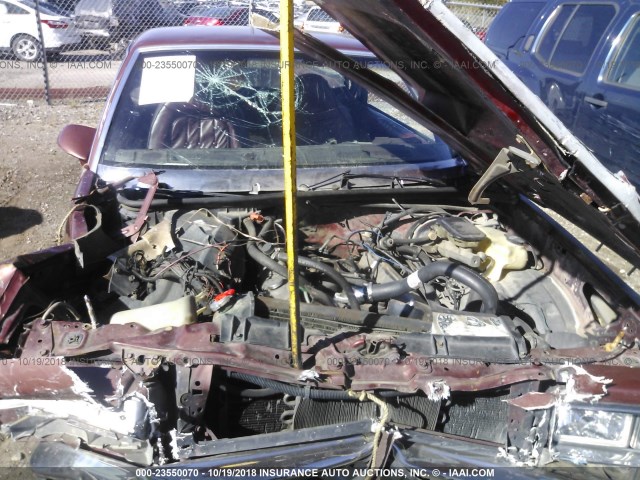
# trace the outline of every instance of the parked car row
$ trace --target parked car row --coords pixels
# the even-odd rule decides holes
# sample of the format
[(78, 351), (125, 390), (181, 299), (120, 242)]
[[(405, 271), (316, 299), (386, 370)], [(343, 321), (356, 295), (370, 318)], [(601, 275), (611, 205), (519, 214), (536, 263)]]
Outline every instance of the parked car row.
[[(279, 14), (276, 2), (255, 2), (250, 9), (248, 2), (222, 0), (213, 2), (146, 0), (76, 0), (72, 1), (42, 2), (39, 6), (45, 46), (49, 54), (76, 47), (118, 51), (122, 52), (133, 38), (145, 30), (156, 27), (181, 25), (195, 26), (248, 25), (250, 21), (250, 12), (259, 13), (276, 24)], [(42, 50), (35, 13), (35, 3), (31, 0), (0, 0), (0, 49), (10, 52), (20, 60), (32, 62), (41, 58)], [(299, 16), (295, 24), (309, 32), (343, 32), (343, 27), (318, 7), (307, 8), (305, 2), (296, 2), (296, 12), (306, 12)]]
[(199, 6), (192, 9), (184, 21), (184, 26), (214, 26), (231, 25), (244, 26), (249, 25), (250, 8), (246, 7), (222, 6)]
[[(43, 47), (39, 39), (38, 24), (36, 20), (36, 4), (31, 0), (0, 0), (0, 50), (10, 52), (20, 60), (31, 62), (41, 58)], [(80, 43), (82, 38), (80, 32), (75, 28), (73, 20), (62, 11), (51, 5), (40, 4), (40, 24), (45, 45), (48, 53), (55, 53), (66, 47)]]
[(74, 19), (76, 28), (80, 30), (85, 40), (95, 48), (122, 50), (136, 36), (147, 29), (156, 27), (181, 25), (185, 17), (173, 3), (157, 0), (80, 0), (76, 6)]
[(486, 43), (551, 110), (602, 160), (613, 170), (622, 169), (633, 184), (640, 188), (640, 2), (636, 0), (600, 1), (562, 1), (513, 0), (505, 5), (491, 25), (486, 36)]

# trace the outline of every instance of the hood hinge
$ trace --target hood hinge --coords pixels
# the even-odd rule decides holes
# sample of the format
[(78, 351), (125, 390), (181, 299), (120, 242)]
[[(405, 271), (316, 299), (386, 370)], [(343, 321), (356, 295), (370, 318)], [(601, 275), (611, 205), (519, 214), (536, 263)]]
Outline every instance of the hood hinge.
[(510, 147), (501, 149), (496, 158), (469, 192), (468, 200), (472, 205), (479, 204), (489, 204), (490, 200), (489, 198), (482, 197), (484, 190), (493, 182), (502, 177), (511, 174), (521, 172), (527, 167), (534, 168), (541, 164), (541, 161), (533, 152), (529, 153), (514, 147)]

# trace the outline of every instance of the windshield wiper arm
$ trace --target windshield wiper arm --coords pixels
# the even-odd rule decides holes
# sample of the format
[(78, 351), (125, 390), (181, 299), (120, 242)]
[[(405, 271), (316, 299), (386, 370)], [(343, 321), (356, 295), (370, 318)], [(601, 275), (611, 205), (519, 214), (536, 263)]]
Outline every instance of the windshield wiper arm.
[(303, 184), (300, 185), (299, 189), (303, 191), (312, 191), (325, 186), (330, 185), (334, 183), (339, 180), (340, 182), (340, 187), (338, 188), (343, 188), (346, 180), (345, 177), (350, 174), (350, 169), (345, 171), (321, 181), (311, 185)]
[(394, 188), (396, 186), (400, 188), (417, 185), (442, 186), (446, 186), (446, 184), (443, 180), (427, 177), (415, 177), (378, 174), (350, 174), (346, 176), (347, 180), (359, 178), (368, 178), (387, 179), (391, 180), (390, 188)]
[(302, 184), (299, 188), (303, 191), (312, 191), (339, 182), (339, 186), (333, 187), (337, 189), (349, 189), (355, 187), (348, 182), (355, 179), (377, 179), (390, 180), (389, 188), (404, 188), (412, 186), (426, 185), (431, 186), (446, 186), (445, 182), (441, 180), (427, 177), (415, 177), (392, 175), (365, 173), (351, 173), (351, 169), (343, 172), (311, 185)]
[[(159, 187), (155, 194), (155, 198), (175, 199), (190, 198), (211, 198), (230, 197), (234, 198), (240, 195), (235, 193), (213, 192), (208, 192), (200, 190), (192, 190), (182, 189), (178, 190), (167, 187)], [(119, 190), (120, 193), (125, 195), (132, 194), (135, 196), (139, 196), (147, 192), (147, 188), (133, 187), (126, 187)]]

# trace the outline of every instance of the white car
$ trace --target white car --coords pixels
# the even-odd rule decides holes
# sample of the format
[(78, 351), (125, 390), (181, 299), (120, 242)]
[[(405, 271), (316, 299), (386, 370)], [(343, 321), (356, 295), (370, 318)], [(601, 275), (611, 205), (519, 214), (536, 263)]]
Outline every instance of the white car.
[(344, 27), (319, 7), (316, 6), (311, 8), (303, 18), (300, 28), (305, 31), (310, 32), (337, 33), (344, 33)]
[[(10, 50), (19, 60), (31, 62), (38, 60), (42, 53), (42, 46), (39, 37), (35, 3), (30, 0), (19, 1), (15, 0), (0, 0), (0, 50)], [(72, 20), (54, 6), (41, 3), (39, 8), (44, 44), (47, 52), (55, 52), (67, 45), (78, 43), (82, 40), (74, 27)]]

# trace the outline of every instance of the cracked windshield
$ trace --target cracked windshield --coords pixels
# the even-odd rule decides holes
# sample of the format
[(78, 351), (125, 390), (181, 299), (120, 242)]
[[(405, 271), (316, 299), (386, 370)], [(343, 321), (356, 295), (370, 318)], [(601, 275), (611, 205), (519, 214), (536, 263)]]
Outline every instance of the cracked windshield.
[[(277, 169), (281, 167), (282, 125), (279, 60), (276, 52), (255, 53), (231, 52), (227, 54), (185, 51), (178, 53), (141, 56), (136, 63), (114, 115), (100, 163), (112, 167), (227, 169)], [(372, 93), (334, 70), (303, 57), (297, 57), (295, 67), (295, 97), (298, 164), (300, 168), (329, 167), (391, 167), (396, 170), (407, 164), (415, 175), (416, 167), (430, 169), (438, 160), (451, 159), (454, 155), (442, 141)], [(371, 57), (357, 60), (402, 86), (402, 82), (382, 63)]]

